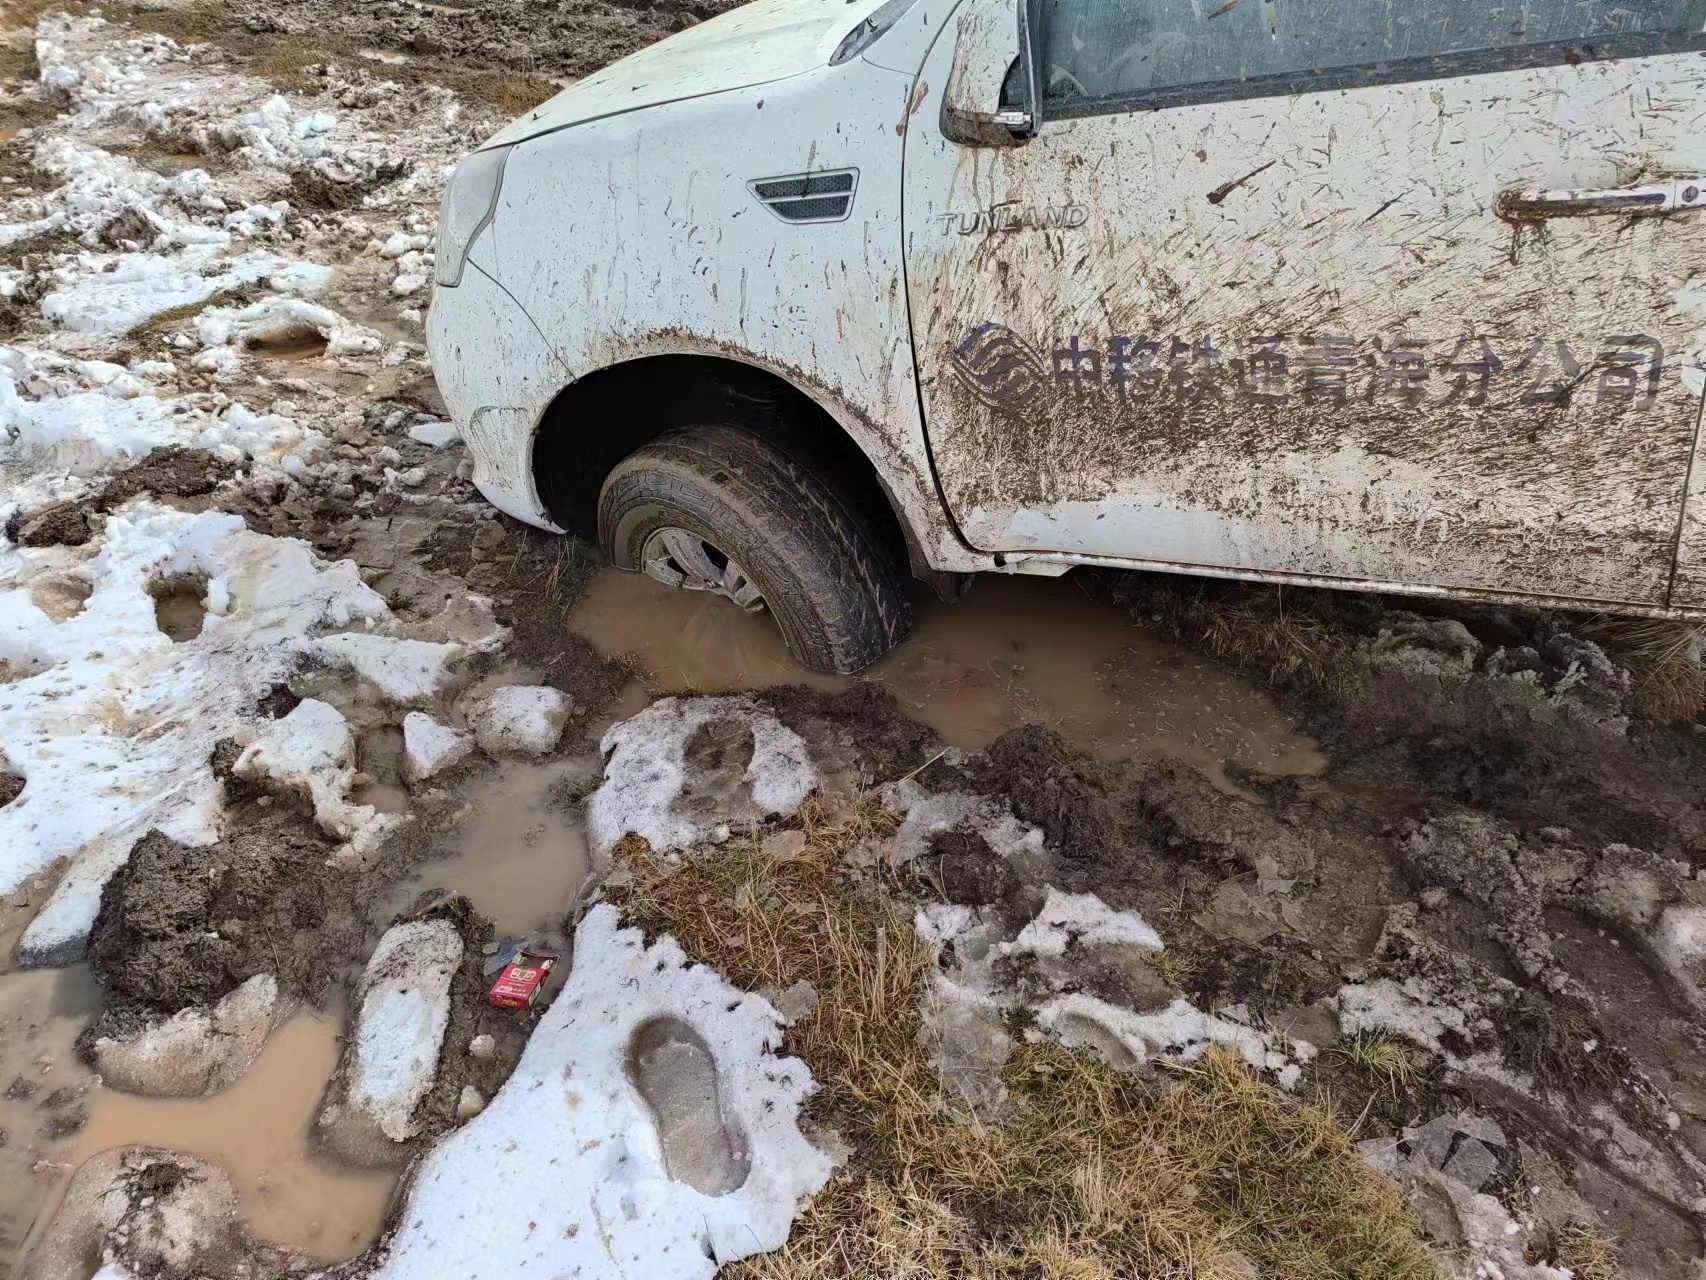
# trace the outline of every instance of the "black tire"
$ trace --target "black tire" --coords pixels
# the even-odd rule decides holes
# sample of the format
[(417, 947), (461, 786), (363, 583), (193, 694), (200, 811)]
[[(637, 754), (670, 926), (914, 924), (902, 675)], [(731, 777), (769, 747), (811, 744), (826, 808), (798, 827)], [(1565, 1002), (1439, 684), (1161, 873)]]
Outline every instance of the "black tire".
[(669, 431), (618, 463), (603, 482), (598, 507), (598, 534), (603, 551), (617, 568), (642, 569), (642, 551), (651, 535), (667, 527), (695, 534), (742, 568), (761, 592), (794, 658), (813, 671), (851, 675), (881, 657), (909, 633), (913, 621), (902, 583), (869, 531), (825, 482), (790, 454), (738, 427), (718, 424)]

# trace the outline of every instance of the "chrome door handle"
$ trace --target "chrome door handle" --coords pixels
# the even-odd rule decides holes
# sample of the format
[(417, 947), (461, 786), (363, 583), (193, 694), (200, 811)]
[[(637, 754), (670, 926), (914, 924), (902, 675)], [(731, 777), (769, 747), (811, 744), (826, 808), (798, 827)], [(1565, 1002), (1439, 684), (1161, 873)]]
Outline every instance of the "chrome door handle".
[(1601, 189), (1570, 189), (1531, 191), (1513, 190), (1500, 193), (1495, 202), (1495, 213), (1502, 218), (1520, 220), (1539, 220), (1562, 217), (1618, 215), (1623, 216), (1643, 216), (1706, 207), (1706, 177), (1684, 177), (1629, 187)]

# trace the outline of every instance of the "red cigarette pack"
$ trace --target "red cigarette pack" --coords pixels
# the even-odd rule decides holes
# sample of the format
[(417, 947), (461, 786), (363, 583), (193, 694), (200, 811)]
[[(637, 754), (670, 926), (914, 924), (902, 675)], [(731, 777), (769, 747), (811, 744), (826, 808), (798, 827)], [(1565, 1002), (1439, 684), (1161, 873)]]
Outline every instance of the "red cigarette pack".
[(535, 1002), (559, 956), (550, 952), (523, 950), (504, 968), (489, 993), (489, 1003), (496, 1007), (526, 1010)]

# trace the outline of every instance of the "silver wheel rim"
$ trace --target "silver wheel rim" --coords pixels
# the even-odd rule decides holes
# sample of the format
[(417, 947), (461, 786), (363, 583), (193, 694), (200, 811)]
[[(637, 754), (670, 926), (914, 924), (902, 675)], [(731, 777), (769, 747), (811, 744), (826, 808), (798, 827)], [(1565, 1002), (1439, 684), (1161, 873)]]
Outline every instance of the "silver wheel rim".
[(646, 575), (666, 585), (686, 590), (706, 592), (728, 598), (749, 614), (764, 609), (762, 591), (738, 563), (697, 534), (675, 527), (665, 527), (654, 531), (647, 539), (641, 551), (641, 568)]

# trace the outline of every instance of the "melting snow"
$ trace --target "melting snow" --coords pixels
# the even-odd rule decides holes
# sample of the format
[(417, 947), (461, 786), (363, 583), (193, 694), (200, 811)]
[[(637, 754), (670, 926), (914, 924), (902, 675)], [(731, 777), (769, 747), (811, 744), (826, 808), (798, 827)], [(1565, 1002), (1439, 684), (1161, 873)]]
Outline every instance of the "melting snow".
[[(388, 620), (385, 601), (361, 581), (353, 562), (322, 563), (303, 541), (254, 534), (237, 515), (215, 512), (190, 514), (139, 502), (106, 520), (103, 532), (85, 548), (0, 549), (0, 661), (23, 677), (0, 685), (0, 743), (13, 771), (27, 779), (24, 793), (0, 811), (0, 894), (65, 858), (70, 868), (24, 937), (24, 950), (37, 964), (76, 955), (98, 909), (101, 888), (138, 838), (152, 827), (185, 844), (207, 844), (218, 838), (219, 786), (208, 761), (219, 738), (260, 735), (245, 767), (311, 793), (322, 825), (339, 836), (363, 842), (379, 834), (380, 815), (348, 803), (348, 725), (321, 703), (276, 723), (262, 720), (255, 704), (317, 650), (316, 632)], [(178, 644), (159, 630), (149, 584), (165, 577), (204, 581), (209, 612), (198, 636)], [(31, 591), (67, 579), (85, 585), (89, 596), (77, 614), (57, 621), (36, 603)]]
[(1040, 957), (1060, 957), (1064, 954), (1070, 941), (1084, 947), (1123, 945), (1158, 951), (1165, 949), (1161, 938), (1149, 924), (1134, 913), (1115, 911), (1094, 894), (1071, 894), (1050, 886), (1042, 909), (1020, 932), (1012, 942), (1002, 945), (1003, 953), (1029, 952)]
[[(534, 1031), (516, 1071), (485, 1110), (426, 1157), (411, 1187), (389, 1255), (374, 1275), (392, 1280), (457, 1280), (470, 1275), (501, 1275), (518, 1280), (621, 1274), (656, 1280), (709, 1280), (723, 1264), (783, 1245), (797, 1210), (829, 1179), (833, 1162), (804, 1138), (797, 1125), (798, 1110), (815, 1085), (803, 1062), (773, 1055), (781, 1039), (781, 1018), (763, 998), (735, 990), (710, 968), (691, 964), (672, 938), (646, 946), (640, 931), (619, 928), (616, 908), (601, 903), (580, 922), (568, 984)], [(652, 1028), (681, 1025), (690, 1047), (680, 1050), (688, 1084), (675, 1098), (641, 1092), (634, 1063)], [(727, 1140), (715, 1195), (673, 1175), (689, 1165), (702, 1174), (707, 1150), (683, 1151), (679, 1143), (698, 1134)]]
[[(729, 822), (792, 814), (821, 781), (803, 740), (748, 697), (694, 698), (663, 698), (607, 731), (600, 745), (607, 758), (604, 781), (588, 802), (586, 820), (590, 843), (596, 853), (605, 854), (627, 833), (643, 836), (657, 852), (684, 849), (701, 842), (727, 836)], [(696, 734), (717, 722), (750, 733), (751, 759), (733, 776), (706, 777), (712, 771), (690, 759), (688, 749)], [(684, 801), (691, 784), (696, 804)]]

